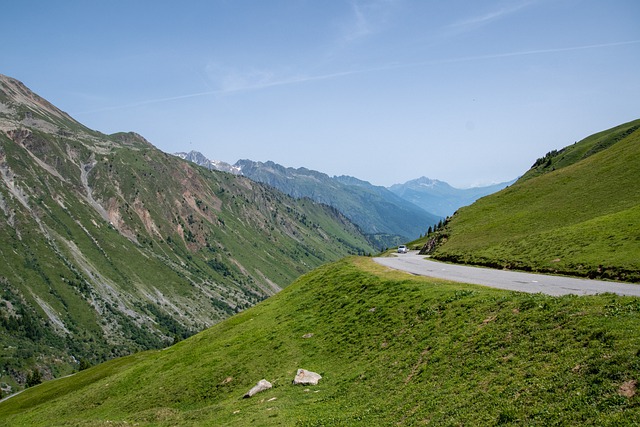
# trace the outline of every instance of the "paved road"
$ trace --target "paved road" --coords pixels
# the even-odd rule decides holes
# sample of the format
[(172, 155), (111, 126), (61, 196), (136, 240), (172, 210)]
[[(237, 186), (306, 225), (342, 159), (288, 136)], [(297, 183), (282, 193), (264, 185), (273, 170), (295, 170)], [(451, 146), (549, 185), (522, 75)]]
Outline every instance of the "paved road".
[(580, 295), (591, 295), (609, 292), (621, 295), (640, 296), (640, 285), (556, 276), (509, 271), (449, 264), (429, 260), (422, 256), (416, 251), (412, 251), (406, 254), (397, 254), (391, 257), (373, 258), (377, 263), (395, 269), (418, 275), (440, 278), (454, 281), (481, 285), (510, 290), (532, 293), (542, 293), (555, 296), (571, 294)]

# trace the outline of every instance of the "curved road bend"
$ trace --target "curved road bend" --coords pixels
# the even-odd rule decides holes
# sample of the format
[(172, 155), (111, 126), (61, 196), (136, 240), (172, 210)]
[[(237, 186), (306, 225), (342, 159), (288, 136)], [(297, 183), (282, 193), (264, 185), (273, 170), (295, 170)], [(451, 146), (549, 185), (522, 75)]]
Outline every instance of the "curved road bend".
[(416, 251), (411, 251), (406, 254), (395, 254), (397, 256), (374, 258), (374, 261), (385, 266), (417, 275), (439, 278), (453, 281), (480, 285), (509, 290), (533, 293), (542, 293), (555, 296), (571, 294), (578, 295), (591, 295), (609, 292), (621, 295), (640, 296), (640, 285), (626, 283), (602, 281), (502, 270), (466, 266), (443, 263), (427, 259)]

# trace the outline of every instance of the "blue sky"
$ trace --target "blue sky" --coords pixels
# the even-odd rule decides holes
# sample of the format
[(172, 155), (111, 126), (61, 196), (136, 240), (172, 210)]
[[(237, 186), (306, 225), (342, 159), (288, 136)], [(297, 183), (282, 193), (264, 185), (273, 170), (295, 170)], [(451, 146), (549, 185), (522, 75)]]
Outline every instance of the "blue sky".
[(0, 73), (16, 78), (90, 128), (106, 133), (135, 130), (164, 152), (197, 150), (212, 159), (233, 163), (239, 159), (272, 160), (285, 166), (310, 168), (334, 175), (351, 175), (385, 187), (423, 176), (443, 180), (460, 188), (509, 180), (523, 174), (537, 158), (590, 134), (640, 117), (640, 0), (339, 0), (79, 1), (8, 1), (2, 8)]

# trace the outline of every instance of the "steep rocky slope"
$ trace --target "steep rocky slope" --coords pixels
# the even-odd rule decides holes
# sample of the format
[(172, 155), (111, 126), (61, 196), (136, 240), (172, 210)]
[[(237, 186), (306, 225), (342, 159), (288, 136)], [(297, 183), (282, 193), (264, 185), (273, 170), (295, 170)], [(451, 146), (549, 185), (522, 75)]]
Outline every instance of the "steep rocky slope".
[(418, 237), (430, 226), (442, 219), (434, 214), (425, 206), (419, 206), (384, 187), (374, 185), (350, 176), (330, 176), (324, 173), (302, 167), (298, 168), (286, 167), (271, 161), (259, 162), (248, 160), (239, 160), (234, 165), (209, 159), (200, 152), (192, 151), (188, 153), (174, 153), (179, 157), (193, 162), (209, 169), (223, 171), (246, 176), (255, 181), (264, 183), (296, 198), (309, 198), (317, 202), (333, 206), (361, 228), (373, 244), (382, 249), (399, 244)]
[(351, 253), (364, 253), (374, 251), (356, 227), (334, 209), (304, 200), (297, 200), (243, 177), (210, 171), (161, 152), (135, 132), (105, 135), (87, 128), (15, 80), (0, 74), (0, 326), (2, 382), (20, 388), (35, 371), (48, 378), (116, 356), (143, 349), (161, 347), (198, 331), (275, 293), (300, 275), (319, 265)]
[(323, 173), (303, 168), (288, 168), (272, 162), (256, 162), (248, 160), (240, 160), (234, 166), (239, 168), (242, 174), (256, 181), (266, 183), (294, 197), (308, 197), (316, 201), (327, 204), (336, 208), (360, 227), (379, 248), (390, 247), (416, 238), (426, 231), (429, 226), (438, 222), (441, 218), (396, 195), (384, 187), (372, 185), (368, 182), (349, 176), (331, 177)]

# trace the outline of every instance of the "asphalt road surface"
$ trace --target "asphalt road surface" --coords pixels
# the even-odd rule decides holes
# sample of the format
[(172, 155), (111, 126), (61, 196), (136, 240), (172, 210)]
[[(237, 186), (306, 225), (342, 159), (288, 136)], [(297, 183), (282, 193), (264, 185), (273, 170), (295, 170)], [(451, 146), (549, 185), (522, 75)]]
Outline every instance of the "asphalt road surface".
[(571, 294), (578, 295), (591, 295), (605, 293), (614, 293), (619, 295), (640, 296), (640, 284), (634, 284), (584, 279), (492, 269), (442, 263), (427, 259), (416, 251), (410, 251), (409, 253), (386, 257), (374, 258), (375, 262), (388, 267), (417, 275), (439, 278), (453, 281), (480, 285), (509, 290), (533, 293), (542, 293), (554, 296)]

